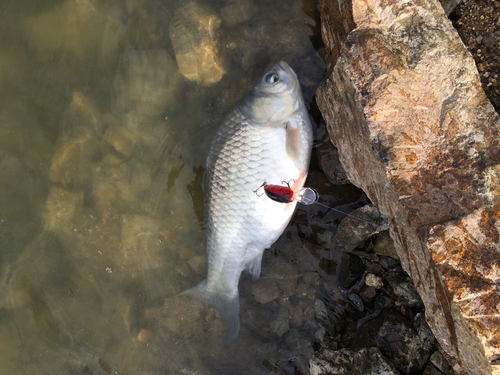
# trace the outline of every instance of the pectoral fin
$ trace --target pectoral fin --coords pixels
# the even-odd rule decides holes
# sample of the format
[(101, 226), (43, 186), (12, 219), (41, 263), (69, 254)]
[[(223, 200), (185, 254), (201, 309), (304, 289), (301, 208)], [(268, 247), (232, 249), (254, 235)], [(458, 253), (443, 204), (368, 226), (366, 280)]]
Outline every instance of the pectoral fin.
[(298, 123), (294, 121), (288, 121), (286, 124), (286, 151), (289, 158), (294, 161), (296, 161), (300, 158), (301, 142), (300, 131)]

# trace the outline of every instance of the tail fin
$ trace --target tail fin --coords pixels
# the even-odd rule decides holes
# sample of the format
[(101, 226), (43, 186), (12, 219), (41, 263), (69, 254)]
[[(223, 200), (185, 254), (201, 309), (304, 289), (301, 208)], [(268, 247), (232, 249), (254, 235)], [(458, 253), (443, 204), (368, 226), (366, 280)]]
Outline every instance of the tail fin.
[(212, 290), (208, 290), (206, 287), (206, 279), (196, 286), (179, 294), (179, 296), (186, 296), (198, 299), (216, 308), (224, 320), (226, 325), (226, 339), (225, 344), (228, 345), (232, 343), (236, 338), (239, 332), (240, 327), (239, 310), (239, 295), (233, 298), (227, 297)]

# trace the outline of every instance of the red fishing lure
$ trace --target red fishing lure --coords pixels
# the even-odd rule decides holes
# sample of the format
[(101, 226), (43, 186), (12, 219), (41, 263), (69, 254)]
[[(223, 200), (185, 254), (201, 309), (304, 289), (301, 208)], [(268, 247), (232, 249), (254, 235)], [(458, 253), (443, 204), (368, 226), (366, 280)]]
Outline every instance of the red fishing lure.
[(253, 191), (259, 196), (263, 195), (258, 193), (258, 192), (262, 187), (267, 197), (277, 202), (282, 203), (290, 203), (296, 200), (300, 203), (307, 205), (315, 203), (318, 199), (318, 193), (314, 189), (310, 188), (302, 188), (294, 192), (290, 186), (289, 182), (283, 181), (281, 182), (287, 185), (278, 185), (268, 184), (265, 182), (257, 189)]
[(278, 202), (283, 203), (289, 203), (294, 201), (294, 193), (292, 189), (288, 186), (266, 184), (263, 186), (266, 195), (271, 199)]

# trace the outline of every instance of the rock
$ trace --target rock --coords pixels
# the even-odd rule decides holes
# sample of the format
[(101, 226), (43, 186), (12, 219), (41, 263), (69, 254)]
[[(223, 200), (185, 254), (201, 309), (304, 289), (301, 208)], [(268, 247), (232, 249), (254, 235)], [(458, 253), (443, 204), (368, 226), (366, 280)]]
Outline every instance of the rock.
[(371, 286), (367, 286), (365, 285), (361, 290), (359, 294), (365, 303), (371, 303), (375, 298), (377, 294), (377, 289)]
[(481, 88), (480, 79), (473, 60), (437, 1), (404, 3), (395, 1), (355, 0), (352, 4), (352, 17), (357, 28), (350, 33), (340, 54), (344, 35), (351, 16), (345, 16), (346, 21), (342, 26), (332, 24), (339, 14), (328, 13), (334, 9), (349, 9), (347, 2), (341, 1), (328, 4), (321, 0), (323, 36), (329, 58), (342, 55), (339, 59), (327, 62), (327, 75), (317, 92), (318, 104), (327, 123), (330, 137), (339, 151), (341, 161), (351, 182), (364, 190), (369, 198), (390, 221), (390, 232), (403, 267), (412, 278), (424, 303), (428, 322), (455, 371), (478, 375), (491, 373), (490, 362), (500, 358), (500, 296), (498, 288), (500, 237), (498, 230), (500, 206), (500, 120)]
[(126, 95), (121, 100), (133, 101), (135, 105), (140, 117), (154, 117), (163, 113), (167, 107), (171, 112), (175, 109), (177, 102), (179, 80), (176, 75), (176, 68), (175, 63), (170, 55), (163, 49), (152, 49), (150, 50), (128, 50), (124, 55), (122, 63), (124, 66), (124, 76), (122, 85), (119, 85), (120, 81), (116, 80), (115, 85), (115, 89), (121, 89), (121, 95)]
[(316, 151), (318, 159), (319, 164), (326, 175), (330, 181), (338, 182), (347, 183), (349, 182), (345, 171), (340, 162), (337, 148), (335, 148), (332, 144), (327, 134), (321, 140), (316, 143)]
[(206, 6), (203, 6), (196, 2), (191, 2), (181, 8), (176, 9), (169, 30), (170, 37), (175, 53), (179, 69), (183, 76), (202, 85), (210, 85), (220, 81), (225, 72), (218, 52), (217, 33), (221, 22), (217, 15), (210, 9)]
[(389, 270), (397, 269), (397, 268), (401, 269), (401, 264), (398, 260), (391, 257), (381, 256), (379, 260), (379, 264), (384, 268), (388, 270), (391, 269)]
[(462, 3), (462, 0), (440, 0), (440, 2), (445, 12), (446, 16), (449, 16), (456, 7)]
[[(56, 51), (60, 53), (68, 52), (75, 56), (73, 64), (77, 64), (84, 59), (87, 54), (93, 54), (95, 50), (99, 50), (100, 44), (106, 23), (106, 17), (103, 15), (109, 13), (95, 2), (91, 0), (68, 0), (70, 1), (61, 2), (46, 12), (42, 12), (35, 16), (25, 17), (21, 18), (28, 41), (33, 48), (41, 54), (50, 58), (46, 51)], [(62, 34), (61, 30), (66, 30)]]
[(401, 374), (409, 374), (422, 372), (431, 354), (433, 347), (429, 347), (427, 338), (422, 339), (417, 332), (411, 323), (406, 317), (396, 310), (390, 309), (386, 309), (377, 317), (361, 325), (358, 329), (355, 343), (353, 344), (353, 348), (376, 346), (394, 365)]
[(366, 267), (362, 260), (358, 256), (351, 254), (343, 252), (341, 255), (340, 262), (338, 280), (339, 284), (343, 287), (347, 289), (353, 286), (357, 281), (361, 277), (365, 271)]
[(384, 285), (381, 277), (370, 273), (367, 273), (365, 276), (365, 284), (374, 288), (379, 289)]
[(358, 294), (354, 293), (348, 293), (347, 297), (348, 299), (358, 311), (364, 311), (364, 302), (363, 300)]
[(252, 0), (248, 0), (238, 1), (232, 0), (225, 7), (221, 8), (221, 17), (223, 22), (225, 26), (232, 27), (247, 21), (253, 16), (258, 9)]
[(78, 220), (85, 217), (84, 198), (83, 192), (77, 191), (69, 191), (56, 186), (53, 186), (46, 202), (46, 210), (43, 217), (45, 223), (46, 229), (54, 232), (64, 237), (68, 238), (73, 237), (73, 232), (78, 229)]
[(112, 146), (116, 151), (122, 155), (127, 159), (131, 156), (135, 149), (135, 145), (128, 135), (126, 130), (121, 127), (117, 126), (109, 126), (105, 132), (104, 136), (104, 140)]
[(376, 237), (374, 246), (373, 250), (377, 255), (382, 256), (386, 256), (398, 259), (397, 251), (394, 246), (394, 242), (390, 236), (389, 231), (381, 231)]
[(422, 375), (442, 375), (443, 373), (438, 370), (431, 362), (428, 362), (427, 366), (426, 366)]
[(206, 270), (207, 262), (206, 257), (202, 256), (195, 256), (188, 260), (188, 263), (192, 270), (197, 274), (203, 276)]
[(265, 304), (270, 302), (274, 300), (280, 296), (280, 290), (278, 289), (278, 285), (276, 285), (276, 280), (270, 279), (261, 278), (255, 282), (252, 286), (252, 293), (256, 300), (260, 303)]
[(270, 327), (275, 334), (279, 337), (283, 336), (290, 328), (289, 323), (289, 319), (288, 310), (285, 308), (281, 307), (279, 310), (278, 314), (275, 318), (270, 324)]
[(450, 367), (448, 362), (441, 353), (440, 351), (437, 351), (432, 354), (430, 358), (430, 362), (445, 375), (448, 375), (450, 371)]
[(350, 375), (354, 374), (373, 375), (400, 375), (396, 369), (382, 354), (378, 348), (371, 348), (363, 348), (358, 350), (352, 349), (341, 349), (337, 351), (333, 351), (326, 348), (323, 348), (316, 352), (310, 362), (310, 375)]
[(336, 331), (335, 325), (329, 319), (325, 304), (321, 300), (317, 299), (315, 300), (314, 301), (314, 318), (320, 325), (324, 327), (329, 334), (333, 337), (335, 335)]
[(353, 211), (341, 221), (338, 227), (335, 235), (335, 239), (338, 244), (344, 247), (347, 252), (357, 247), (361, 247), (365, 241), (375, 234), (388, 229), (388, 223), (386, 218), (381, 215), (378, 209), (373, 205), (366, 205)]
[(389, 272), (386, 277), (389, 284), (392, 288), (394, 293), (398, 298), (401, 303), (405, 306), (410, 307), (423, 307), (422, 301), (410, 277), (404, 272)]
[(98, 151), (98, 142), (93, 133), (87, 132), (83, 136), (70, 139), (61, 139), (58, 143), (57, 150), (52, 161), (49, 176), (51, 181), (57, 183), (66, 188), (78, 188), (83, 189), (88, 185), (91, 180), (92, 172), (92, 161)]

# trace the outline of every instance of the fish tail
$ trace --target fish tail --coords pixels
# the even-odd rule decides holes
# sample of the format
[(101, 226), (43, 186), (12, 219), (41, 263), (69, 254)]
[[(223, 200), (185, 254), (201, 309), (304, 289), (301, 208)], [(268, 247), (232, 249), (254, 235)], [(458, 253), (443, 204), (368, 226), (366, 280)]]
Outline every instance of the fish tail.
[(179, 296), (185, 296), (195, 298), (216, 308), (224, 320), (226, 325), (226, 335), (225, 344), (228, 345), (232, 343), (236, 338), (239, 332), (240, 327), (239, 308), (239, 295), (233, 298), (227, 297), (213, 290), (208, 290), (206, 287), (206, 279), (196, 286), (179, 294)]

